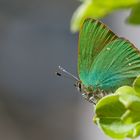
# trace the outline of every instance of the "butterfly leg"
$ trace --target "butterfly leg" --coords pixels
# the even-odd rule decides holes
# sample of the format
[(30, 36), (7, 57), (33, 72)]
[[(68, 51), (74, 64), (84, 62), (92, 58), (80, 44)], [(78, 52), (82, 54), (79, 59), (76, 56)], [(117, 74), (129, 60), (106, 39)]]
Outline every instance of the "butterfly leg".
[(93, 95), (90, 95), (93, 93), (90, 93), (86, 94), (88, 93), (83, 93), (82, 96), (83, 96), (85, 100), (89, 101), (91, 103), (96, 104), (95, 100), (94, 99)]

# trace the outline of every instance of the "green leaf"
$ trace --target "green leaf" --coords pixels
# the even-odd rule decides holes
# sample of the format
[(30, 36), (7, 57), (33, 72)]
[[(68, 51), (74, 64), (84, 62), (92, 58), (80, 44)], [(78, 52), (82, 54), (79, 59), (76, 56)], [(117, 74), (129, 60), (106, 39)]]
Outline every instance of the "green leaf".
[(95, 114), (96, 112), (96, 116), (97, 115), (101, 117), (104, 116), (102, 117), (114, 118), (112, 117), (119, 118), (123, 115), (123, 114), (125, 110), (125, 106), (124, 108), (123, 104), (120, 103), (119, 99), (119, 95), (111, 94), (113, 95), (109, 95), (103, 98), (97, 103), (96, 107), (95, 111), (96, 110)]
[(124, 138), (128, 137), (130, 138), (134, 138), (140, 135), (140, 97), (138, 93), (131, 87), (127, 86), (122, 86), (124, 87), (119, 88), (115, 93), (107, 96), (101, 99), (97, 104), (95, 110), (96, 115), (94, 118), (94, 122), (102, 129), (105, 134), (113, 138)]
[(83, 4), (82, 3), (74, 13), (71, 20), (71, 31), (74, 32), (78, 31), (80, 27), (85, 19), (85, 18), (89, 17), (94, 18), (100, 18), (104, 16), (108, 13), (109, 13), (110, 9), (106, 9), (105, 7), (101, 7), (97, 5), (93, 2), (89, 0), (86, 0)]
[(132, 10), (130, 16), (127, 18), (127, 22), (133, 24), (140, 24), (140, 4), (137, 4)]
[[(125, 104), (125, 108), (129, 109), (130, 106), (132, 110), (132, 108), (135, 109), (135, 105), (136, 106), (140, 106), (140, 97), (138, 93), (134, 90), (134, 88), (128, 86), (124, 86), (122, 87), (121, 87), (117, 90), (116, 90), (115, 94), (120, 95), (119, 98), (119, 99), (123, 104), (124, 106)], [(139, 112), (140, 110), (140, 108), (136, 108)]]
[(81, 2), (90, 1), (92, 0), (79, 0)]
[(99, 5), (105, 7), (109, 7), (113, 9), (111, 10), (118, 8), (128, 8), (132, 6), (137, 4), (139, 1), (140, 0), (103, 0), (105, 1), (101, 0), (92, 0), (94, 1)]
[(140, 94), (140, 76), (138, 76), (135, 80), (133, 84), (133, 87), (136, 92)]
[[(71, 20), (71, 31), (74, 32), (78, 31), (85, 18), (89, 17), (94, 18), (101, 18), (109, 14), (115, 10), (121, 9), (124, 8), (128, 8), (133, 7), (139, 3), (140, 1), (140, 0), (124, 0), (126, 1), (120, 0), (79, 0), (83, 2), (74, 13)], [(140, 18), (139, 18), (138, 17), (139, 13), (139, 7), (134, 9), (134, 12), (132, 12), (132, 16), (136, 16), (137, 20), (136, 18), (135, 20), (139, 21), (140, 21)], [(133, 21), (134, 19), (132, 18), (133, 20), (131, 20), (131, 17), (129, 20), (130, 21)], [(137, 14), (137, 15), (135, 14), (136, 12)]]

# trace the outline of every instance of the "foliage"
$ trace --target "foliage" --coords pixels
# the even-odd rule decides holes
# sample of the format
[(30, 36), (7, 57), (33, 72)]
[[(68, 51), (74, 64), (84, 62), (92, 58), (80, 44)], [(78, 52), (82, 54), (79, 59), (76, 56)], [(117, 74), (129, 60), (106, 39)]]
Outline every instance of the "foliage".
[(71, 31), (74, 32), (78, 31), (80, 27), (80, 26), (85, 18), (88, 17), (95, 18), (95, 19), (104, 17), (105, 16), (116, 10), (123, 9), (132, 9), (132, 11), (130, 15), (127, 20), (129, 22), (127, 23), (136, 24), (140, 24), (140, 13), (139, 15), (140, 9), (140, 0), (107, 0), (80, 0), (82, 3), (74, 13), (72, 18), (71, 21)]
[(134, 5), (134, 9), (133, 7), (130, 15), (127, 20), (127, 22), (134, 24), (140, 24), (140, 13), (139, 15), (140, 11), (140, 3), (138, 4), (135, 6)]
[(102, 129), (105, 134), (113, 138), (118, 139), (123, 139), (127, 137), (131, 138), (135, 138), (140, 135), (140, 77), (138, 77), (134, 82), (133, 87), (127, 86), (120, 87), (114, 94), (111, 94), (103, 98), (98, 102), (96, 106), (95, 111), (96, 114), (94, 118), (94, 122)]

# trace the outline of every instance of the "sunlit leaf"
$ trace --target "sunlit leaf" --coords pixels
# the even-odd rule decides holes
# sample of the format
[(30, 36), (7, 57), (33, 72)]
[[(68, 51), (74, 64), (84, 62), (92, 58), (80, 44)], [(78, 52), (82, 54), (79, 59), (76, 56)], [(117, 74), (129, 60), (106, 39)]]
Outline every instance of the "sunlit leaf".
[(132, 6), (138, 3), (140, 1), (138, 0), (92, 0), (95, 1), (98, 5), (106, 7), (111, 7), (112, 9), (112, 10), (116, 8), (127, 8)]
[(104, 7), (99, 6), (94, 3), (95, 2), (89, 1), (88, 0), (86, 1), (78, 7), (78, 8), (74, 13), (71, 20), (71, 31), (74, 32), (78, 31), (85, 18), (89, 17), (93, 18), (97, 19), (95, 18), (99, 18), (103, 17), (110, 12), (110, 10), (108, 7), (107, 9)]
[[(134, 108), (135, 110), (135, 106), (140, 106), (140, 97), (138, 93), (134, 90), (134, 88), (127, 86), (122, 86), (124, 87), (120, 87), (115, 93), (115, 94), (120, 95), (119, 98), (119, 99), (125, 106), (127, 108), (131, 107), (131, 109)], [(136, 108), (138, 109), (139, 112), (140, 110), (140, 108)]]
[(140, 4), (139, 4), (135, 6), (132, 10), (130, 15), (127, 20), (128, 23), (135, 24), (140, 24)]
[(133, 84), (133, 88), (134, 88), (136, 92), (140, 94), (140, 76), (138, 76), (135, 80)]
[(71, 20), (71, 31), (74, 32), (78, 31), (85, 18), (89, 17), (94, 18), (101, 18), (107, 15), (116, 10), (122, 9), (125, 8), (130, 8), (136, 6), (134, 9), (132, 11), (131, 15), (128, 20), (129, 22), (136, 23), (140, 23), (139, 12), (140, 12), (139, 8), (140, 9), (138, 5), (137, 7), (136, 5), (140, 2), (140, 0), (124, 0), (126, 1), (120, 0), (79, 0), (83, 2), (82, 3), (74, 13)]
[(132, 87), (126, 86), (124, 86), (120, 88), (113, 94), (109, 95), (103, 98), (98, 102), (96, 106), (95, 111), (96, 114), (94, 118), (94, 122), (102, 129), (105, 134), (113, 138), (124, 138), (128, 137), (130, 138), (134, 138), (140, 135), (140, 98), (139, 93), (137, 93)]

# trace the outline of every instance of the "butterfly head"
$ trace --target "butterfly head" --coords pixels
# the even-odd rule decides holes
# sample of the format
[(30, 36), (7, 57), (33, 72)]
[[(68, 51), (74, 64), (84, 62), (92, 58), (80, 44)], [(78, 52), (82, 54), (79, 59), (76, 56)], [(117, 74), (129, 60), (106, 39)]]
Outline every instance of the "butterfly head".
[(102, 90), (98, 89), (94, 89), (94, 87), (92, 86), (88, 86), (86, 87), (79, 79), (74, 85), (77, 89), (82, 95), (84, 99), (85, 99), (91, 103), (95, 104), (103, 97), (107, 95), (106, 92), (105, 92)]
[(74, 85), (77, 89), (79, 92), (83, 92), (83, 86), (82, 82), (78, 80), (77, 82), (76, 80), (76, 83)]
[[(96, 104), (97, 102), (101, 97), (98, 96), (101, 94), (103, 94), (98, 90), (96, 90), (92, 87), (94, 86), (90, 86), (86, 87), (82, 82), (83, 81), (81, 81), (76, 77), (72, 74), (67, 71), (63, 68), (59, 66), (59, 68), (62, 72), (66, 74), (67, 75), (63, 75), (64, 76), (68, 78), (70, 78), (76, 81), (74, 85), (77, 89), (82, 95), (84, 98), (85, 99), (92, 103)], [(55, 73), (59, 76), (63, 76), (62, 75), (62, 74), (58, 72)]]

